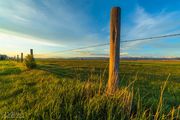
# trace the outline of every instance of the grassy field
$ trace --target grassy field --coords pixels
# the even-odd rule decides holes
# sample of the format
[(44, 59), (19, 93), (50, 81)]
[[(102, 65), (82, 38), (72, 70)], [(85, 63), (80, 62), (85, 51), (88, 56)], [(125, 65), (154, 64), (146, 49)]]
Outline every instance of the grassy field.
[(122, 61), (120, 66), (120, 78), (119, 89), (113, 96), (106, 96), (105, 91), (108, 78), (108, 61), (104, 60), (64, 60), (49, 59), (45, 60), (37, 60), (38, 67), (33, 70), (27, 70), (23, 64), (12, 61), (0, 61), (0, 115), (1, 119), (15, 118), (34, 119), (67, 119), (73, 120), (75, 119), (99, 120), (110, 119), (108, 120), (122, 119), (180, 119), (180, 61)]

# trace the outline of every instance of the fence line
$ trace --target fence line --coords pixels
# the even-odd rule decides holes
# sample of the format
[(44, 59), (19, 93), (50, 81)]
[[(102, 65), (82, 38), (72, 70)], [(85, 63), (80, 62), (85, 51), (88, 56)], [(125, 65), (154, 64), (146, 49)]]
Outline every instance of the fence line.
[[(180, 36), (180, 33), (176, 33), (172, 34), (169, 34), (157, 36), (147, 37), (143, 38), (131, 39), (125, 40), (121, 40), (120, 43), (126, 43), (130, 42), (143, 41), (152, 41), (152, 40), (165, 38), (176, 37)], [(111, 43), (105, 43), (103, 44), (97, 44), (88, 46), (82, 47), (71, 49), (64, 50), (58, 51), (48, 52), (40, 54), (34, 54), (35, 56), (38, 55), (43, 56), (47, 56), (47, 54), (57, 54), (67, 52), (76, 52), (76, 50), (81, 50), (85, 49), (92, 48), (100, 47), (109, 45)], [(32, 54), (34, 53), (29, 53)], [(122, 44), (121, 45), (122, 47)], [(17, 58), (17, 55), (16, 56)]]
[[(180, 33), (177, 33), (173, 34), (169, 34), (157, 36), (148, 37), (142, 38), (133, 39), (123, 40), (119, 42), (121, 43), (136, 42), (137, 41), (150, 41), (156, 39), (167, 38), (172, 37), (176, 37), (180, 36)], [(94, 48), (98, 47), (105, 46), (109, 45), (111, 43), (105, 43), (103, 44), (99, 44), (93, 45), (82, 47), (71, 49), (63, 50), (59, 51), (49, 52), (41, 54), (35, 54), (38, 55), (52, 54), (66, 52), (71, 52), (72, 51), (86, 49), (90, 48)]]

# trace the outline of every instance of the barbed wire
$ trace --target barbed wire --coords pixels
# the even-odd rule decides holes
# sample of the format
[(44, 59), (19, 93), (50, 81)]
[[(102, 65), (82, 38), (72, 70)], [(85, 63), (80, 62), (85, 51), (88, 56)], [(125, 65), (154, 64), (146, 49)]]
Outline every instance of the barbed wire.
[[(122, 43), (135, 42), (138, 41), (150, 41), (156, 39), (166, 38), (171, 37), (175, 37), (180, 36), (180, 33), (176, 33), (174, 34), (169, 34), (158, 36), (148, 37), (135, 39), (123, 40), (119, 42)], [(111, 43), (105, 43), (103, 44), (99, 44), (93, 45), (82, 47), (76, 48), (65, 50), (51, 52), (45, 53), (43, 54), (50, 54), (53, 53), (51, 54), (55, 53), (53, 54), (57, 53), (68, 52), (78, 50), (91, 48), (105, 46), (109, 45)], [(38, 55), (44, 55), (42, 54), (35, 54)]]

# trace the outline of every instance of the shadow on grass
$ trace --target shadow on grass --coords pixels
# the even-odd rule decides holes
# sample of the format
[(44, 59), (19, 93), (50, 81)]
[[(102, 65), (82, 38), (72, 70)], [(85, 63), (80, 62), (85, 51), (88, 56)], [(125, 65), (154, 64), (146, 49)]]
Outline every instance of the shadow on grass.
[(73, 76), (74, 74), (72, 69), (68, 68), (62, 68), (59, 66), (52, 64), (50, 65), (38, 65), (37, 69), (43, 70), (54, 74), (58, 76), (64, 77), (73, 78)]
[(17, 74), (21, 72), (21, 69), (19, 68), (7, 68), (9, 69), (2, 70), (0, 71), (0, 75), (4, 75)]
[(62, 67), (55, 64), (49, 64), (47, 65), (38, 65), (37, 69), (43, 70), (54, 74), (60, 77), (66, 78), (77, 79), (83, 81), (87, 80), (89, 76), (88, 76), (90, 72), (89, 68), (87, 67)]

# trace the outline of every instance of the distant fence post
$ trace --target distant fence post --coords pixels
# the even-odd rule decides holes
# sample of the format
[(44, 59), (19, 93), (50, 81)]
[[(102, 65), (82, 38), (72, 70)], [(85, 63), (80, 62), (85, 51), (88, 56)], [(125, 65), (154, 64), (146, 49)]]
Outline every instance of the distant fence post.
[(33, 49), (30, 49), (30, 56), (31, 54), (34, 59), (33, 53)]
[(17, 62), (19, 62), (19, 55), (17, 55)]
[(116, 90), (118, 87), (119, 77), (118, 72), (119, 74), (119, 64), (120, 60), (119, 62), (120, 50), (120, 27), (121, 23), (120, 25), (121, 19), (121, 8), (119, 7), (113, 7), (111, 11), (111, 15), (110, 28), (110, 50), (109, 67), (109, 78), (107, 88), (107, 94), (113, 94)]
[(21, 53), (21, 62), (23, 62), (23, 53)]

